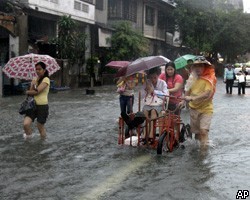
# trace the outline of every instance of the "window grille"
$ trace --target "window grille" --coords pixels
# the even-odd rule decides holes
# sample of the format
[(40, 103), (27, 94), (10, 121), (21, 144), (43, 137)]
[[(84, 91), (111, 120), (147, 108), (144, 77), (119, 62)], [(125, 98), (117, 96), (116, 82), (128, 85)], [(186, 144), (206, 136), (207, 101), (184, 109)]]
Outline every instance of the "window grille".
[(76, 1), (74, 3), (74, 9), (79, 10), (81, 10), (81, 3)]
[(127, 0), (125, 1), (127, 2), (123, 1), (123, 19), (131, 21), (136, 22), (137, 18), (137, 1), (135, 0)]
[(80, 9), (84, 12), (88, 13), (89, 11), (89, 6), (86, 4), (82, 4), (82, 9)]
[(127, 20), (131, 21), (136, 22), (137, 18), (137, 1), (135, 0), (109, 0), (108, 3), (108, 18), (111, 19), (120, 19)]
[(109, 0), (108, 3), (108, 18), (111, 19), (122, 19), (122, 1), (120, 0)]
[(96, 3), (96, 9), (101, 10), (105, 9), (104, 8), (104, 6), (103, 2), (104, 4), (103, 0), (97, 0)]
[(82, 3), (78, 1), (74, 1), (74, 9), (77, 10), (82, 11), (88, 13), (89, 11), (89, 5)]
[(43, 1), (47, 1), (58, 4), (58, 0), (45, 0)]
[(148, 6), (146, 6), (146, 16), (145, 23), (148, 25), (154, 25), (154, 20), (155, 12), (153, 8)]
[(158, 11), (158, 16), (157, 20), (158, 24), (158, 28), (163, 29), (165, 28), (166, 21), (166, 17), (164, 13), (160, 11)]
[[(93, 0), (81, 0), (79, 1), (88, 3), (93, 4)], [(97, 2), (101, 0), (96, 0)]]

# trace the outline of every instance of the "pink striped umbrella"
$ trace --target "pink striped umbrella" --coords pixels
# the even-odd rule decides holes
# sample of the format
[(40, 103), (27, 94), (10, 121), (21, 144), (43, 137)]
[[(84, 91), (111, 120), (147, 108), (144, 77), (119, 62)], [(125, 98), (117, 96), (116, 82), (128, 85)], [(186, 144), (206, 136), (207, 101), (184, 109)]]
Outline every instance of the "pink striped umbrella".
[(48, 71), (49, 75), (51, 75), (57, 71), (60, 70), (60, 67), (54, 58), (48, 55), (32, 54), (27, 54), (27, 55), (11, 58), (3, 68), (2, 71), (10, 78), (14, 78), (27, 80), (31, 80), (37, 76), (35, 68), (35, 64), (39, 62), (43, 62), (46, 64), (46, 68)]

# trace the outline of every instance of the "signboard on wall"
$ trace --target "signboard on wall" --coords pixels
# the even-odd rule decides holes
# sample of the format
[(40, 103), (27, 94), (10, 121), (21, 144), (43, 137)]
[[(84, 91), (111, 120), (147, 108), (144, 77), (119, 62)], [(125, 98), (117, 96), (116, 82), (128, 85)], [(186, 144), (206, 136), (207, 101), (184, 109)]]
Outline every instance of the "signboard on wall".
[(98, 33), (99, 43), (99, 47), (111, 47), (111, 44), (107, 42), (107, 38), (111, 38), (111, 34), (112, 36), (111, 32), (100, 28), (98, 28)]
[(181, 42), (180, 36), (180, 32), (179, 31), (175, 31), (174, 33), (173, 40), (173, 46), (180, 47), (182, 40)]
[(173, 34), (168, 32), (166, 32), (166, 43), (170, 45), (173, 45)]

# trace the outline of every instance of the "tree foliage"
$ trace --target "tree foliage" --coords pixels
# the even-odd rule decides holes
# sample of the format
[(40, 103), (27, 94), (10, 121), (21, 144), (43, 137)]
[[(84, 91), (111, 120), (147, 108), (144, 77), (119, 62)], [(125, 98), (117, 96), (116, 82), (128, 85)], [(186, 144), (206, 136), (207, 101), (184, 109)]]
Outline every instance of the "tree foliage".
[(237, 56), (245, 53), (245, 52), (250, 50), (249, 45), (250, 47), (250, 41), (249, 36), (250, 32), (248, 28), (247, 27), (250, 22), (249, 16), (239, 11), (236, 10), (229, 13), (220, 13), (221, 26), (218, 29), (216, 34), (215, 35), (215, 42), (213, 46), (214, 50), (221, 53), (228, 58), (229, 63), (230, 62), (234, 61), (237, 57)]
[[(220, 53), (230, 61), (235, 60), (238, 55), (243, 53), (249, 49), (249, 37), (250, 32), (247, 26), (250, 22), (248, 14), (244, 14), (241, 10), (235, 10), (228, 6), (222, 7), (218, 7), (218, 5), (222, 6), (225, 5), (222, 0), (213, 0), (209, 1), (197, 0), (177, 0), (178, 5), (174, 11), (174, 15), (180, 32), (181, 32), (182, 44), (183, 46), (187, 46), (197, 50), (196, 52), (207, 52), (211, 55), (217, 55), (218, 51)], [(214, 7), (215, 4), (217, 7)]]
[(108, 42), (110, 42), (112, 47), (111, 47), (110, 51), (109, 56), (111, 60), (133, 60), (139, 57), (145, 56), (148, 54), (149, 44), (147, 39), (140, 33), (132, 29), (132, 24), (126, 21), (122, 21), (114, 25), (114, 31), (112, 35), (112, 36)]
[(68, 16), (64, 15), (66, 16), (62, 16), (58, 22), (58, 28), (59, 26), (58, 34), (58, 38), (56, 38), (56, 40), (58, 47), (58, 54), (59, 58), (64, 59), (69, 59), (71, 63), (83, 64), (84, 62), (85, 53), (86, 47), (85, 43), (87, 35), (78, 31), (76, 20), (75, 22), (71, 17), (72, 16)]

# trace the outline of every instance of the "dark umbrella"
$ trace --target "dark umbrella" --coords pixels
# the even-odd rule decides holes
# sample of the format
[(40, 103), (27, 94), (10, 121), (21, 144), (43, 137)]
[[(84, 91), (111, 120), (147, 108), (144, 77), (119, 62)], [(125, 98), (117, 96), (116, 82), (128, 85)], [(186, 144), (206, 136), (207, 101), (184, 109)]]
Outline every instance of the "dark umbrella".
[(147, 57), (143, 57), (139, 58), (136, 60), (132, 62), (127, 66), (122, 68), (117, 72), (116, 77), (127, 76), (129, 76), (142, 71), (151, 69), (152, 68), (164, 65), (170, 61), (169, 59), (163, 56), (149, 56)]

